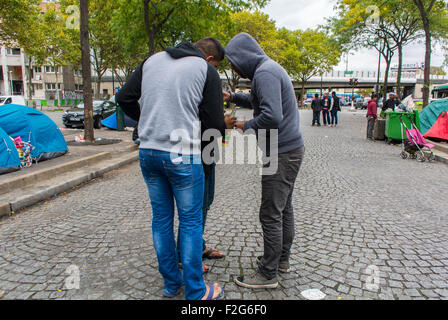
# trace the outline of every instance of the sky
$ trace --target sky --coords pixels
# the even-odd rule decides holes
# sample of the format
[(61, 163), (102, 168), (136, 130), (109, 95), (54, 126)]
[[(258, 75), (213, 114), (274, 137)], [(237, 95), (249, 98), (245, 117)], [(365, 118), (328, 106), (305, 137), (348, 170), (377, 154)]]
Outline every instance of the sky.
[[(325, 24), (325, 18), (333, 16), (335, 13), (333, 9), (336, 0), (272, 0), (262, 11), (268, 14), (276, 23), (278, 28), (285, 27), (291, 30), (315, 28), (319, 25)], [(376, 71), (378, 64), (378, 52), (373, 49), (364, 49), (357, 52), (351, 52), (349, 59), (349, 70), (367, 70)], [(424, 62), (425, 50), (423, 43), (416, 43), (408, 45), (404, 50), (404, 64), (414, 64)], [(442, 66), (444, 59), (444, 53), (440, 47), (435, 47), (433, 50), (431, 66)], [(345, 58), (344, 57), (335, 70), (345, 70), (346, 66)], [(398, 59), (396, 56), (391, 63), (393, 65), (398, 63)]]

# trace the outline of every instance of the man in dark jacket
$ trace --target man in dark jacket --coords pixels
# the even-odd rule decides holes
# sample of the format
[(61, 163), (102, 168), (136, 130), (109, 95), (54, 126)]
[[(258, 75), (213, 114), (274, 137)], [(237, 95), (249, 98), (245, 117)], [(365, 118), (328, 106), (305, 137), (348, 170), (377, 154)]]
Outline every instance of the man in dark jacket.
[[(127, 115), (139, 122), (138, 129), (140, 141), (140, 164), (143, 176), (148, 187), (152, 209), (152, 227), (155, 250), (159, 261), (159, 270), (164, 279), (165, 287), (163, 295), (167, 297), (173, 297), (178, 294), (181, 287), (185, 284), (185, 296), (187, 300), (214, 299), (222, 296), (222, 289), (216, 284), (212, 286), (204, 284), (202, 259), (203, 253), (203, 200), (204, 190), (204, 171), (201, 153), (201, 132), (212, 128), (224, 136), (226, 127), (232, 129), (235, 121), (229, 118), (224, 118), (221, 80), (215, 68), (224, 57), (224, 51), (217, 39), (207, 38), (194, 44), (185, 42), (153, 55), (139, 66), (117, 96), (117, 101)], [(174, 217), (174, 199), (176, 202), (179, 221), (179, 231), (180, 261), (177, 254), (173, 231)], [(179, 262), (182, 263), (183, 273), (179, 269)]]
[(328, 92), (324, 93), (324, 97), (322, 99), (322, 106), (323, 124), (325, 126), (330, 125), (331, 119), (330, 121), (330, 116), (331, 98), (330, 99)]
[(311, 106), (313, 111), (313, 119), (312, 126), (315, 126), (316, 122), (319, 127), (321, 126), (320, 121), (320, 115), (322, 108), (322, 102), (320, 98), (319, 99), (319, 94), (315, 94), (315, 98), (312, 102)]
[[(235, 278), (236, 284), (248, 288), (276, 288), (278, 284), (278, 272), (288, 272), (291, 246), (294, 238), (294, 218), (292, 200), (294, 186), (304, 155), (304, 143), (300, 126), (300, 118), (295, 93), (289, 75), (279, 64), (268, 57), (254, 39), (248, 33), (240, 33), (231, 40), (226, 47), (226, 55), (230, 62), (232, 67), (241, 77), (250, 79), (252, 83), (251, 93), (225, 93), (224, 98), (244, 107), (253, 108), (254, 112), (254, 118), (248, 121), (237, 122), (235, 127), (246, 132), (256, 132), (258, 139), (259, 145), (266, 156), (271, 158), (270, 163), (264, 165), (265, 170), (275, 164), (277, 169), (272, 175), (264, 171), (262, 177), (262, 193), (261, 206), (259, 214), (263, 230), (264, 244), (264, 255), (257, 258), (257, 270), (252, 274)], [(261, 141), (267, 141), (266, 147)], [(267, 130), (270, 133), (263, 137)]]
[(384, 112), (390, 109), (393, 111), (395, 111), (395, 107), (399, 106), (400, 104), (400, 102), (396, 94), (394, 93), (389, 93), (389, 99), (383, 104), (382, 111)]
[(338, 112), (341, 111), (340, 102), (340, 100), (338, 96), (337, 98), (336, 92), (332, 92), (331, 105), (330, 111), (331, 115), (331, 123), (330, 127), (337, 127), (338, 123)]

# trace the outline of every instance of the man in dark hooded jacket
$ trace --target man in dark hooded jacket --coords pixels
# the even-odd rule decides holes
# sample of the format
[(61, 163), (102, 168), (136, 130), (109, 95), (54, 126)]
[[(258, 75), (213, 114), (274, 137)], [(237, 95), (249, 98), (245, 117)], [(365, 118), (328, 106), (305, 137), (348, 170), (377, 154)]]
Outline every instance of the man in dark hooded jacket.
[[(257, 269), (255, 273), (234, 279), (237, 285), (249, 288), (276, 288), (278, 284), (277, 272), (289, 272), (290, 251), (294, 237), (294, 218), (292, 200), (294, 186), (304, 155), (304, 145), (300, 125), (300, 118), (296, 98), (291, 80), (288, 74), (279, 64), (268, 57), (257, 43), (249, 34), (240, 33), (229, 42), (225, 49), (227, 57), (231, 63), (232, 68), (242, 77), (252, 80), (251, 94), (235, 93), (224, 93), (224, 99), (254, 110), (254, 118), (245, 122), (237, 122), (236, 127), (246, 132), (251, 131), (257, 134), (259, 145), (265, 156), (270, 158), (270, 163), (265, 163), (264, 168), (268, 168), (275, 163), (277, 169), (275, 173), (269, 175), (265, 170), (262, 176), (262, 199), (259, 215), (263, 230), (264, 244), (264, 255), (257, 258)], [(265, 130), (269, 130), (264, 138)], [(266, 141), (266, 146), (261, 142)]]

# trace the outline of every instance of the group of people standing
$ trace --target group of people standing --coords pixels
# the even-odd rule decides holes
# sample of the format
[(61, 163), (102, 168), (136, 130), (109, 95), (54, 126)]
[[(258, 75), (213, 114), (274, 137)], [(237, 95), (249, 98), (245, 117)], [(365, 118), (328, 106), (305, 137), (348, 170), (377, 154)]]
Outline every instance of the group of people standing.
[(325, 93), (322, 99), (319, 94), (315, 94), (315, 98), (313, 100), (311, 105), (313, 112), (313, 119), (312, 126), (316, 125), (320, 127), (321, 125), (320, 116), (322, 112), (323, 124), (324, 126), (337, 127), (338, 123), (338, 112), (342, 111), (339, 97), (337, 97), (336, 92), (332, 92), (331, 98), (328, 93)]
[[(152, 234), (160, 272), (164, 280), (163, 297), (176, 297), (184, 286), (186, 300), (216, 300), (223, 296), (223, 290), (218, 284), (206, 285), (203, 275), (207, 270), (203, 262), (204, 258), (222, 258), (223, 254), (215, 249), (206, 247), (204, 240), (204, 229), (208, 211), (213, 201), (215, 182), (214, 148), (207, 148), (212, 144), (216, 144), (218, 139), (206, 139), (206, 132), (212, 131), (220, 136), (225, 136), (225, 131), (235, 128), (246, 133), (255, 133), (259, 139), (265, 131), (276, 130), (275, 150), (261, 143), (260, 147), (269, 162), (263, 164), (263, 168), (270, 168), (273, 161), (277, 171), (261, 176), (261, 202), (259, 217), (263, 232), (264, 247), (263, 255), (254, 258), (255, 271), (235, 278), (235, 284), (248, 288), (277, 288), (279, 272), (289, 272), (289, 261), (294, 235), (294, 217), (292, 201), (294, 186), (305, 152), (296, 97), (289, 75), (279, 64), (268, 57), (256, 41), (248, 33), (241, 33), (234, 37), (224, 49), (216, 38), (206, 38), (194, 43), (184, 42), (151, 56), (140, 65), (117, 95), (117, 101), (127, 115), (139, 123), (138, 130), (140, 141), (140, 167), (148, 189), (152, 210)], [(240, 77), (252, 80), (251, 94), (224, 92), (217, 68), (226, 55), (232, 68)], [(224, 115), (223, 104), (225, 100), (254, 110), (254, 118), (248, 121), (241, 121)], [(175, 240), (174, 225), (175, 203), (179, 220), (178, 236)]]

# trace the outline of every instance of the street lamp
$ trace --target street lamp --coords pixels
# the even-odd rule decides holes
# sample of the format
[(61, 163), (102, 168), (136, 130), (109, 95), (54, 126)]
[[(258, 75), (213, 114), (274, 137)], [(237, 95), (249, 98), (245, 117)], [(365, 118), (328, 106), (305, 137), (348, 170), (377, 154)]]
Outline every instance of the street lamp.
[(12, 72), (10, 69), (9, 73), (10, 79), (11, 95), (14, 95), (13, 87)]

